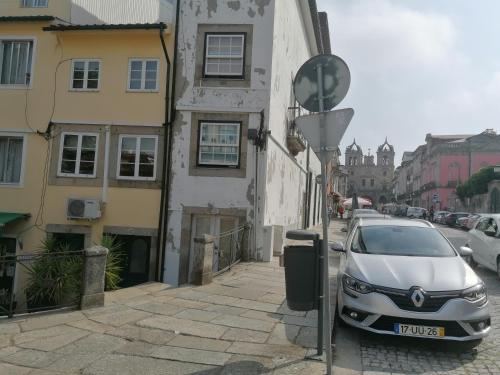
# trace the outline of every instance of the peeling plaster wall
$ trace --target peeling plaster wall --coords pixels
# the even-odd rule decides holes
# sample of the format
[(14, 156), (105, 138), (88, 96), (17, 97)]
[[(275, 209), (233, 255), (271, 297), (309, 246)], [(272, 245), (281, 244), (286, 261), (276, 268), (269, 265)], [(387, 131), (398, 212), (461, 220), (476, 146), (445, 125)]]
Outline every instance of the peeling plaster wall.
[[(285, 152), (286, 146), (288, 108), (294, 105), (292, 83), (296, 73), (302, 64), (311, 57), (308, 39), (305, 30), (300, 9), (299, 1), (277, 0), (276, 4), (273, 40), (273, 50), (270, 101), (269, 123), (273, 138), (283, 146), (279, 148), (274, 142), (268, 149), (266, 190), (269, 197), (277, 197), (266, 201), (265, 216), (264, 221), (265, 225), (282, 225), (288, 228), (297, 228), (302, 225), (304, 202), (304, 194), (306, 190), (306, 174), (300, 169), (307, 170), (306, 151), (302, 152), (297, 155), (295, 164)], [(311, 151), (310, 158), (310, 169), (313, 173), (313, 178), (320, 173), (320, 162), (316, 155)], [(314, 206), (314, 189), (310, 205)], [(311, 208), (311, 224), (313, 212)]]
[[(217, 209), (229, 208), (246, 209), (248, 221), (253, 222), (255, 189), (255, 148), (249, 140), (246, 162), (246, 176), (242, 178), (189, 176), (190, 141), (193, 112), (230, 114), (235, 113), (248, 114), (248, 129), (257, 129), (260, 124), (260, 111), (264, 109), (267, 117), (269, 110), (269, 98), (274, 10), (274, 0), (248, 0), (234, 1), (212, 0), (187, 0), (181, 2), (179, 22), (179, 31), (176, 91), (178, 113), (174, 127), (174, 137), (172, 153), (172, 172), (170, 201), (169, 205), (165, 268), (165, 281), (177, 286), (179, 278), (179, 267), (182, 262), (182, 255), (190, 249), (181, 247), (181, 240), (183, 207), (205, 207)], [(197, 51), (198, 25), (252, 25), (253, 42), (251, 54), (250, 83), (244, 87), (233, 87), (236, 85), (208, 85), (200, 79), (195, 81)], [(257, 199), (262, 205), (266, 200), (261, 187)], [(260, 156), (259, 170), (265, 172), (265, 158)], [(259, 220), (257, 227), (262, 227), (262, 216)], [(257, 177), (265, 184), (264, 175)], [(262, 244), (252, 245), (261, 249)]]

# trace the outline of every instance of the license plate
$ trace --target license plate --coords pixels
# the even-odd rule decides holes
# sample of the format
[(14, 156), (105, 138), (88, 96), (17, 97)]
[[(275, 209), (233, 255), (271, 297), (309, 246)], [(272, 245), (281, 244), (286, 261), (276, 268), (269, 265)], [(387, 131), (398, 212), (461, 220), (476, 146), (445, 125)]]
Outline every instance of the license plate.
[(444, 327), (436, 327), (426, 326), (414, 325), (395, 323), (394, 326), (394, 332), (399, 335), (409, 336), (430, 337), (441, 337), (445, 336), (445, 331)]

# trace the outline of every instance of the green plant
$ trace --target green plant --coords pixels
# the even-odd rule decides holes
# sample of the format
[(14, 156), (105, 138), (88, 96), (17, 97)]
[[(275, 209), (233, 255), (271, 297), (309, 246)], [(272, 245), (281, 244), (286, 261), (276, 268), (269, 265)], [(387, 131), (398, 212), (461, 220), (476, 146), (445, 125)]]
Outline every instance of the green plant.
[(488, 183), (499, 177), (497, 175), (494, 171), (494, 167), (484, 167), (474, 174), (464, 183), (457, 186), (456, 191), (457, 195), (462, 202), (466, 198), (470, 198), (475, 195), (483, 194), (488, 192)]
[(105, 280), (105, 290), (109, 291), (111, 290), (115, 290), (119, 288), (119, 284), (122, 280), (120, 274), (122, 270), (123, 254), (121, 248), (122, 244), (118, 242), (115, 236), (104, 235), (101, 241), (101, 246), (105, 247), (109, 250), (106, 263)]
[(55, 238), (47, 238), (42, 242), (41, 251), (37, 256), (31, 265), (25, 264), (28, 271), (28, 282), (26, 290), (27, 301), (29, 305), (37, 307), (44, 307), (57, 306), (71, 304), (78, 300), (81, 292), (81, 287), (83, 264), (83, 259), (81, 255), (77, 254), (73, 255), (69, 250), (68, 245), (59, 245)]

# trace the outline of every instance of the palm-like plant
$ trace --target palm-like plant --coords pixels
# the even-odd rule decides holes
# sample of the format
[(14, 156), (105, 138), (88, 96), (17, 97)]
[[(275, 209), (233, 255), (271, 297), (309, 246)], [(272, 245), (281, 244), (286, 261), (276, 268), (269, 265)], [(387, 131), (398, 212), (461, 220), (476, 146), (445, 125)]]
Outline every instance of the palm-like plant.
[(109, 250), (106, 263), (105, 280), (105, 290), (109, 291), (111, 290), (115, 290), (119, 288), (119, 284), (122, 280), (120, 274), (123, 268), (122, 264), (123, 260), (123, 253), (121, 249), (122, 244), (117, 241), (116, 236), (104, 235), (101, 241), (101, 245)]

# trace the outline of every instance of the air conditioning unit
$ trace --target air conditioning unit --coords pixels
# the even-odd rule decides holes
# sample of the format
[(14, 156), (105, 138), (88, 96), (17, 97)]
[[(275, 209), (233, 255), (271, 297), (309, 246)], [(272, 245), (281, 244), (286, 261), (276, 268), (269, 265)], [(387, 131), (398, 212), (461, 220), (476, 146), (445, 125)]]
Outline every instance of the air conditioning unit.
[(68, 219), (89, 219), (87, 220), (97, 219), (101, 217), (101, 207), (99, 199), (68, 199), (67, 208), (67, 215)]

